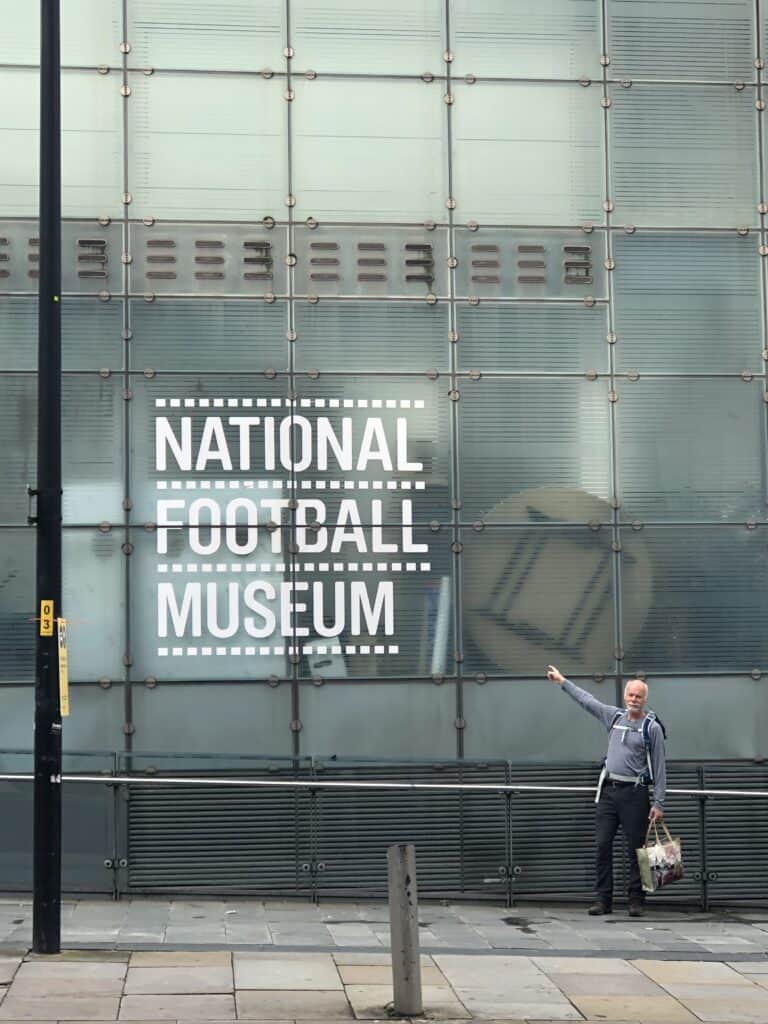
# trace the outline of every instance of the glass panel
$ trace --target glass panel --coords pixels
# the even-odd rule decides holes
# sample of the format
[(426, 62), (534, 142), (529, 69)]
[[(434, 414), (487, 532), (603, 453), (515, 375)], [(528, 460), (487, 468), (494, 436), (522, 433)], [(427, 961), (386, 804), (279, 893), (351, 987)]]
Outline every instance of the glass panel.
[(616, 235), (614, 239), (615, 269), (616, 324), (619, 342), (615, 349), (618, 368), (673, 373), (762, 371), (762, 331), (760, 271), (756, 236), (741, 237), (721, 234), (662, 234)]
[[(138, 376), (133, 382), (131, 458), (132, 496), (135, 519), (139, 521), (157, 521), (157, 499), (168, 497), (167, 491), (184, 491), (193, 500), (199, 491), (249, 489), (251, 483), (259, 494), (283, 495), (287, 501), (290, 477), (290, 450), (285, 438), (281, 449), (279, 441), (279, 424), (291, 415), (287, 377), (257, 377), (168, 375), (145, 379)], [(269, 425), (230, 422), (230, 418), (251, 418), (254, 414), (276, 425), (274, 445), (268, 433)], [(156, 422), (160, 423), (160, 434), (156, 436)], [(220, 444), (220, 430), (224, 435), (224, 442)]]
[[(761, 685), (748, 677), (710, 678), (699, 676), (695, 678), (666, 678), (654, 675), (650, 682), (649, 704), (657, 711), (667, 730), (669, 739), (668, 748), (676, 760), (750, 759), (765, 753), (763, 738), (766, 734), (766, 703)], [(643, 661), (642, 652), (637, 655)], [(732, 712), (738, 707), (738, 715)], [(723, 788), (731, 788), (727, 783)]]
[(128, 36), (133, 47), (129, 59), (131, 66), (182, 69), (253, 70), (265, 67), (278, 68), (282, 66), (285, 34), (285, 3), (280, 0), (229, 0), (223, 4), (191, 4), (186, 0), (131, 0), (128, 4)]
[[(118, 370), (123, 366), (123, 344), (120, 334), (122, 326), (122, 306), (118, 303), (106, 303), (85, 299), (66, 297), (62, 303), (62, 362), (65, 370), (95, 370), (102, 367)], [(37, 363), (38, 329), (36, 298), (5, 298), (0, 299), (0, 362), (5, 368), (19, 370), (35, 370)]]
[(486, 377), (479, 381), (463, 381), (459, 409), (459, 447), (463, 517), (468, 520), (481, 516), (492, 522), (610, 520), (609, 493), (610, 445), (607, 383), (582, 380), (495, 380)]
[(322, 374), (318, 380), (300, 380), (294, 422), (294, 453), (297, 492), (303, 497), (321, 499), (324, 508), (336, 515), (344, 498), (356, 499), (363, 523), (375, 525), (373, 510), (380, 507), (384, 520), (399, 523), (409, 507), (416, 522), (450, 519), (450, 441), (448, 384), (437, 380), (389, 376), (370, 378)]
[[(141, 686), (133, 686), (133, 718), (136, 730), (133, 740), (134, 749), (141, 751), (226, 752), (277, 756), (290, 754), (292, 749), (291, 716), (291, 687), (286, 682), (275, 688), (262, 684), (219, 684), (213, 685), (187, 685), (161, 686), (151, 689)], [(179, 765), (166, 761), (161, 768), (172, 773), (179, 770)], [(194, 767), (199, 774), (210, 772), (212, 768), (198, 762)], [(259, 766), (246, 764), (235, 767), (240, 771), (252, 771)], [(215, 769), (223, 767), (217, 763)]]
[[(96, 66), (104, 64), (120, 65), (119, 44), (122, 40), (122, 0), (66, 0), (61, 9), (61, 60), (63, 65), (87, 65)], [(14, 64), (38, 64), (40, 57), (40, 5), (22, 0), (3, 0), (3, 62)]]
[(132, 342), (130, 347), (133, 369), (149, 367), (158, 370), (182, 369), (195, 372), (216, 371), (224, 365), (229, 369), (245, 372), (262, 372), (267, 369), (287, 370), (289, 359), (287, 336), (288, 316), (285, 303), (264, 304), (260, 302), (232, 300), (223, 301), (168, 299), (160, 299), (152, 304), (141, 301), (131, 303)]
[(540, 303), (458, 305), (456, 311), (459, 340), (457, 348), (458, 368), (464, 370), (476, 368), (482, 371), (519, 372), (583, 373), (591, 367), (603, 373), (608, 370), (607, 321), (607, 306), (590, 306)]
[(350, 685), (328, 683), (321, 687), (303, 685), (300, 692), (302, 724), (301, 743), (307, 753), (329, 756), (336, 754), (346, 757), (456, 758), (456, 697), (454, 685), (435, 686), (431, 683), (378, 684), (374, 683)]
[(533, 231), (500, 229), (456, 230), (456, 249), (459, 265), (455, 277), (456, 295), (496, 298), (511, 297), (531, 299), (555, 297), (573, 299), (583, 299), (589, 296), (607, 299), (607, 283), (604, 265), (606, 254), (606, 240), (603, 231)]
[(411, 81), (319, 81), (298, 83), (293, 113), (294, 184), (299, 214), (325, 220), (408, 221), (445, 220), (447, 189), (444, 162), (444, 106), (440, 85)]
[[(181, 680), (227, 680), (284, 677), (289, 670), (289, 648), (293, 643), (288, 603), (291, 572), (288, 533), (278, 530), (271, 532), (265, 528), (269, 518), (262, 506), (250, 521), (246, 519), (247, 499), (239, 498), (238, 525), (228, 530), (211, 529), (213, 504), (225, 511), (227, 500), (191, 497), (187, 509), (175, 510), (170, 499), (158, 502), (159, 528), (151, 534), (136, 532), (132, 568), (131, 613), (132, 649), (136, 677), (156, 677), (162, 682)], [(171, 525), (186, 519), (195, 524), (191, 529)], [(251, 528), (258, 514), (258, 529)]]
[(574, 78), (584, 75), (597, 76), (599, 70), (601, 13), (599, 0), (514, 0), (513, 4), (505, 0), (450, 0), (452, 47), (455, 52), (455, 73), (497, 77)]
[(301, 529), (296, 531), (299, 552), (295, 560), (297, 599), (307, 606), (307, 611), (295, 619), (301, 632), (296, 635), (305, 656), (300, 665), (300, 675), (324, 678), (351, 678), (443, 675), (453, 670), (452, 556), (448, 531), (435, 534), (425, 528), (397, 530), (391, 527), (380, 530), (360, 528), (356, 538), (339, 543), (342, 533), (330, 531), (303, 539)]
[[(123, 495), (121, 435), (122, 400), (117, 379), (65, 375), (62, 384), (63, 478), (63, 513), (65, 522), (89, 522), (122, 520), (122, 501)], [(29, 506), (26, 486), (35, 484), (36, 476), (37, 392), (36, 379), (30, 375), (0, 376), (0, 436), (5, 446), (3, 463), (5, 487), (0, 492), (0, 520), (9, 523), (26, 522)]]
[(617, 405), (618, 477), (622, 505), (621, 515), (624, 520), (738, 520), (764, 514), (764, 453), (765, 409), (761, 383), (733, 379), (705, 380), (696, 379), (656, 380), (642, 379), (637, 383), (621, 383)]
[(460, 217), (488, 224), (501, 223), (567, 225), (602, 219), (603, 181), (603, 123), (598, 90), (574, 84), (479, 83), (472, 85), (456, 84), (453, 121), (455, 193)]
[(287, 293), (287, 237), (285, 228), (276, 229), (268, 222), (257, 227), (240, 225), (154, 223), (150, 225), (131, 225), (131, 249), (134, 262), (130, 274), (130, 289), (133, 293), (268, 296)]
[(129, 150), (129, 178), (135, 215), (167, 218), (260, 220), (266, 215), (277, 216), (283, 209), (287, 183), (283, 82), (252, 77), (152, 75), (130, 75), (132, 87)]
[(291, 0), (291, 41), (296, 50), (296, 60), (301, 71), (308, 68), (321, 72), (377, 74), (419, 74), (430, 70), (436, 73), (443, 68), (443, 37), (444, 9), (443, 0), (380, 0), (362, 5), (354, 0)]
[[(613, 664), (614, 638), (614, 580), (611, 530), (584, 527), (577, 529), (540, 528), (536, 529), (491, 528), (479, 533), (462, 530), (463, 547), (464, 667), (467, 673), (478, 671), (528, 676), (541, 673), (548, 662), (560, 663), (575, 675), (609, 672)], [(628, 591), (633, 586), (636, 600), (649, 597), (650, 581), (646, 565), (631, 565), (623, 582)]]
[(758, 195), (756, 149), (755, 90), (726, 88), (635, 85), (630, 89), (610, 87), (612, 102), (610, 119), (613, 196), (617, 220), (647, 225), (708, 226), (733, 226), (756, 223)]
[(448, 334), (448, 308), (446, 304), (434, 305), (407, 303), (340, 303), (322, 302), (318, 304), (295, 303), (294, 312), (298, 338), (295, 348), (295, 365), (297, 372), (312, 369), (353, 372), (370, 371), (386, 371), (395, 366), (401, 371), (424, 371), (429, 368), (448, 370), (450, 361)]
[[(63, 610), (68, 621), (68, 655), (70, 680), (88, 682), (105, 677), (118, 680), (124, 676), (122, 658), (127, 648), (125, 632), (126, 605), (125, 596), (125, 556), (121, 550), (122, 532), (103, 533), (96, 529), (63, 531)], [(102, 746), (120, 745), (118, 733)]]
[[(114, 77), (97, 75), (93, 72), (65, 71), (62, 75), (62, 216), (96, 218), (101, 215), (122, 216), (122, 98)], [(29, 69), (0, 69), (0, 91), (7, 96), (14, 96), (15, 103), (5, 103), (0, 114), (0, 209), (5, 216), (38, 216), (39, 72)]]
[[(517, 679), (513, 681), (489, 680), (484, 686), (466, 680), (463, 685), (463, 708), (467, 724), (464, 733), (465, 756), (470, 757), (501, 757), (517, 762), (534, 762), (545, 763), (575, 761), (595, 761), (605, 749), (605, 730), (597, 720), (586, 714), (576, 722), (575, 704), (557, 687), (540, 677), (533, 680)], [(578, 679), (578, 685), (592, 692), (600, 701), (613, 704), (616, 696), (613, 678), (607, 678), (600, 684)], [(540, 669), (543, 675), (547, 656), (542, 652)]]
[(124, 496), (123, 403), (121, 382), (116, 378), (102, 379), (95, 376), (65, 376), (62, 383), (63, 479), (63, 514), (65, 523), (121, 522), (123, 517), (122, 501)]
[(320, 225), (313, 228), (298, 227), (295, 233), (298, 264), (294, 277), (294, 294), (303, 295), (312, 294), (320, 296), (357, 295), (369, 297), (408, 296), (424, 298), (431, 294), (448, 296), (447, 233), (444, 229), (430, 230), (426, 227), (400, 228), (375, 226), (347, 228), (342, 226), (326, 227)]
[(647, 601), (639, 601), (630, 581), (622, 580), (623, 645), (626, 663), (640, 671), (679, 672), (713, 671), (745, 673), (768, 662), (768, 636), (764, 627), (768, 610), (768, 596), (765, 585), (765, 566), (768, 554), (766, 529), (747, 530), (742, 527), (714, 527), (646, 528), (639, 532), (622, 530), (622, 565), (634, 569), (645, 562), (653, 585)]
[[(35, 587), (35, 558), (36, 536), (33, 528), (21, 530), (0, 529), (0, 682), (33, 682), (35, 675), (36, 632), (34, 623)], [(24, 727), (29, 727), (33, 710), (29, 704)], [(10, 746), (28, 745), (17, 738)], [(4, 711), (0, 721), (4, 721), (7, 711), (4, 703)], [(7, 485), (5, 481), (0, 493), (6, 493)]]
[(630, 75), (643, 78), (684, 79), (752, 80), (756, 74), (752, 63), (755, 47), (753, 36), (754, 4), (749, 0), (719, 0), (715, 3), (686, 0), (625, 0), (607, 5), (608, 51), (611, 56), (611, 76)]

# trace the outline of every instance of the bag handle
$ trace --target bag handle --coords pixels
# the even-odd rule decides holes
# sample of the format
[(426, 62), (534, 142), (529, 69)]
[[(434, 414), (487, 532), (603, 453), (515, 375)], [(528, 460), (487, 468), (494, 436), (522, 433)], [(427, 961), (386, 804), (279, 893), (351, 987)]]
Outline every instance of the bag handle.
[[(661, 845), (661, 841), (656, 822), (649, 822), (645, 840), (645, 845), (648, 846), (652, 828), (655, 836), (655, 842), (657, 845)], [(672, 836), (669, 831), (665, 821), (662, 818), (661, 823), (667, 839), (670, 843), (674, 841)]]

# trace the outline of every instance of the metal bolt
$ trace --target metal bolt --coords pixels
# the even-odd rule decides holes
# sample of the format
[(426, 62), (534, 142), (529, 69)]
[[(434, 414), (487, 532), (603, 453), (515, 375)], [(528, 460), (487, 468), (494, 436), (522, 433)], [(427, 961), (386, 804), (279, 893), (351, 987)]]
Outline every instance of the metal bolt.
[(156, 297), (154, 293), (148, 292), (149, 293), (144, 293), (143, 298), (146, 303), (153, 303)]
[(290, 727), (292, 732), (300, 732), (302, 728), (302, 724), (300, 720), (296, 719), (296, 720), (291, 721)]
[(105, 690), (111, 688), (112, 682), (110, 678), (105, 676), (101, 676), (98, 681), (100, 687)]
[(285, 258), (285, 262), (287, 266), (291, 267), (295, 266), (297, 262), (297, 258), (295, 254), (288, 254)]
[(286, 101), (290, 102), (295, 99), (295, 91), (291, 89), (286, 89), (284, 92), (284, 97)]
[(125, 41), (121, 43), (119, 48), (121, 53), (126, 54), (131, 53), (131, 44)]
[(131, 340), (133, 336), (132, 330), (126, 328), (121, 331), (121, 338), (124, 340)]
[(100, 290), (98, 294), (98, 299), (102, 302), (109, 302), (111, 299), (111, 293), (107, 290)]
[(111, 370), (108, 368), (102, 368), (98, 371), (99, 375), (102, 379), (108, 379), (111, 375)]
[(142, 223), (146, 226), (153, 226), (155, 223), (155, 218), (151, 216), (142, 218)]
[(590, 368), (585, 371), (585, 378), (590, 381), (594, 381), (598, 379), (598, 373), (596, 369)]
[(481, 520), (475, 520), (472, 525), (473, 532), (482, 532), (485, 528), (485, 523)]
[(614, 203), (610, 199), (606, 199), (602, 204), (602, 208), (607, 212), (612, 212), (614, 209)]
[(459, 554), (463, 551), (463, 546), (461, 542), (456, 541), (451, 544), (451, 549), (454, 554)]
[(319, 296), (318, 296), (314, 294), (309, 294), (311, 295), (308, 295), (307, 299), (310, 304), (317, 304), (319, 301)]
[(586, 307), (591, 307), (595, 305), (596, 301), (594, 297), (590, 296), (585, 296), (583, 302)]
[(768, 213), (768, 205), (764, 202), (760, 202), (757, 207), (758, 211), (761, 215)]
[(604, 108), (608, 108), (613, 104), (610, 98), (606, 96), (603, 96), (600, 101), (600, 105)]
[(466, 74), (464, 79), (467, 84), (471, 85), (476, 83), (476, 76), (471, 73)]
[(428, 220), (424, 222), (424, 229), (431, 232), (436, 229), (436, 222), (432, 220)]
[(448, 392), (448, 396), (451, 401), (456, 402), (460, 400), (460, 392), (456, 389), (452, 389)]
[(766, 107), (766, 103), (763, 99), (759, 99), (755, 101), (755, 106), (758, 111), (764, 111)]
[(315, 230), (317, 228), (318, 224), (317, 220), (311, 216), (306, 219), (305, 224), (306, 227), (311, 230)]
[(443, 96), (444, 102), (448, 105), (452, 105), (454, 102), (454, 97), (452, 93), (448, 93)]
[(445, 680), (445, 675), (437, 673), (432, 675), (432, 680), (435, 685), (442, 685)]
[(123, 85), (120, 90), (122, 96), (128, 98), (131, 94), (131, 88), (127, 85)]
[(446, 200), (445, 204), (447, 208), (452, 210), (455, 209), (457, 204), (455, 198), (450, 197)]
[(263, 78), (267, 79), (271, 79), (274, 73), (272, 69), (264, 68), (261, 73)]
[(615, 261), (611, 258), (607, 258), (604, 262), (605, 269), (609, 271), (613, 270), (615, 267)]
[(305, 71), (305, 78), (309, 80), (315, 80), (317, 77), (317, 72), (312, 69)]
[(746, 226), (739, 226), (737, 229), (737, 234), (740, 236), (745, 237), (749, 235), (749, 228)]
[(435, 305), (438, 301), (437, 296), (433, 293), (428, 293), (426, 296), (426, 300), (427, 304), (431, 305)]
[(617, 333), (614, 331), (610, 331), (606, 336), (606, 341), (610, 344), (615, 344), (617, 340)]
[(102, 215), (98, 217), (98, 222), (100, 226), (108, 226), (111, 222), (111, 218), (107, 215)]
[(600, 64), (605, 67), (610, 65), (612, 59), (608, 55), (604, 54), (600, 56)]
[(581, 225), (581, 229), (585, 234), (589, 234), (593, 233), (594, 229), (594, 225), (588, 222), (586, 222)]
[(454, 59), (454, 55), (450, 50), (446, 50), (443, 55), (443, 58), (446, 63), (452, 63)]
[(480, 379), (482, 375), (480, 369), (475, 369), (473, 368), (468, 371), (469, 379), (476, 381)]
[(426, 83), (430, 83), (434, 80), (434, 76), (431, 72), (427, 71), (422, 74), (422, 80)]
[(271, 216), (265, 216), (262, 220), (262, 224), (264, 228), (268, 230), (272, 230), (275, 226), (275, 218)]
[(455, 269), (458, 264), (457, 257), (451, 256), (446, 259), (447, 266), (451, 269)]
[(758, 57), (754, 61), (754, 67), (759, 70), (763, 69), (765, 65), (763, 59)]
[(608, 394), (608, 398), (609, 402), (614, 403), (618, 402), (618, 396), (615, 390), (611, 390)]
[(318, 379), (320, 375), (319, 370), (315, 368), (310, 368), (307, 372), (308, 378), (314, 380)]
[(266, 292), (263, 297), (265, 304), (273, 304), (276, 298), (274, 294), (270, 292)]
[(97, 67), (97, 72), (101, 75), (105, 75), (109, 74), (110, 70), (109, 66), (102, 64)]
[(764, 256), (768, 255), (768, 246), (762, 244), (759, 248), (759, 255)]
[(469, 296), (467, 301), (470, 306), (477, 306), (480, 304), (480, 300), (478, 296)]
[(734, 84), (735, 89), (739, 92), (744, 90), (745, 86), (745, 82), (741, 80), (737, 80)]
[(132, 263), (132, 258), (130, 254), (126, 252), (121, 254), (121, 261), (124, 265), (128, 265)]
[(620, 83), (622, 88), (627, 89), (631, 88), (632, 84), (632, 79), (622, 79)]
[(286, 337), (288, 341), (294, 342), (297, 338), (297, 333), (294, 329), (289, 329), (286, 333)]
[(145, 378), (149, 379), (153, 379), (156, 374), (153, 368), (148, 367), (143, 370), (143, 374)]
[(125, 205), (129, 205), (132, 201), (132, 197), (130, 193), (126, 192), (122, 196), (122, 203)]
[(639, 372), (635, 369), (627, 370), (627, 379), (630, 381), (635, 382), (639, 380), (640, 376)]
[(284, 56), (288, 59), (294, 58), (295, 53), (294, 48), (290, 46), (286, 46), (283, 51)]
[(276, 370), (272, 368), (268, 368), (264, 371), (264, 375), (266, 379), (274, 379), (276, 376)]
[(439, 532), (441, 528), (440, 522), (436, 520), (432, 520), (429, 525), (431, 532)]
[(296, 198), (292, 195), (287, 195), (285, 201), (285, 205), (288, 207), (294, 207), (296, 204)]
[(630, 235), (635, 233), (636, 229), (635, 225), (629, 224), (624, 227), (625, 233)]
[(449, 330), (448, 334), (448, 338), (449, 342), (456, 343), (459, 338), (459, 333), (455, 330)]
[(124, 542), (121, 546), (121, 551), (127, 556), (131, 555), (134, 549), (132, 543), (128, 542)]
[(579, 84), (583, 87), (587, 87), (591, 85), (591, 80), (588, 76), (584, 75), (579, 78)]
[(107, 521), (101, 521), (98, 527), (100, 533), (105, 534), (109, 533), (112, 528), (112, 524)]

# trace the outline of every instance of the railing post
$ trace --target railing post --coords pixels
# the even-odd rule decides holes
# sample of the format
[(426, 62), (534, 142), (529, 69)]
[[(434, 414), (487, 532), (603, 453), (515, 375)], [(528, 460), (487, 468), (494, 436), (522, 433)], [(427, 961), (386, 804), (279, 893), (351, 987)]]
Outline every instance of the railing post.
[(389, 847), (387, 853), (392, 972), (393, 976), (394, 1016), (420, 1016), (423, 1012), (420, 953), (418, 927), (418, 899), (416, 878), (415, 847), (411, 844), (400, 844)]

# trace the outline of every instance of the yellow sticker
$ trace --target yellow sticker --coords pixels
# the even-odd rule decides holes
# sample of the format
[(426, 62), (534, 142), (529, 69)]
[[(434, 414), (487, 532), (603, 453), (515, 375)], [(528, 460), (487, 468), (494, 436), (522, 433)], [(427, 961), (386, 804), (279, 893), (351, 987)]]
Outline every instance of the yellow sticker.
[(53, 600), (41, 600), (40, 607), (40, 635), (49, 637), (53, 636), (54, 604)]
[(60, 702), (60, 712), (62, 717), (68, 716), (70, 712), (69, 707), (68, 659), (67, 650), (67, 621), (63, 618), (58, 618), (57, 623)]

